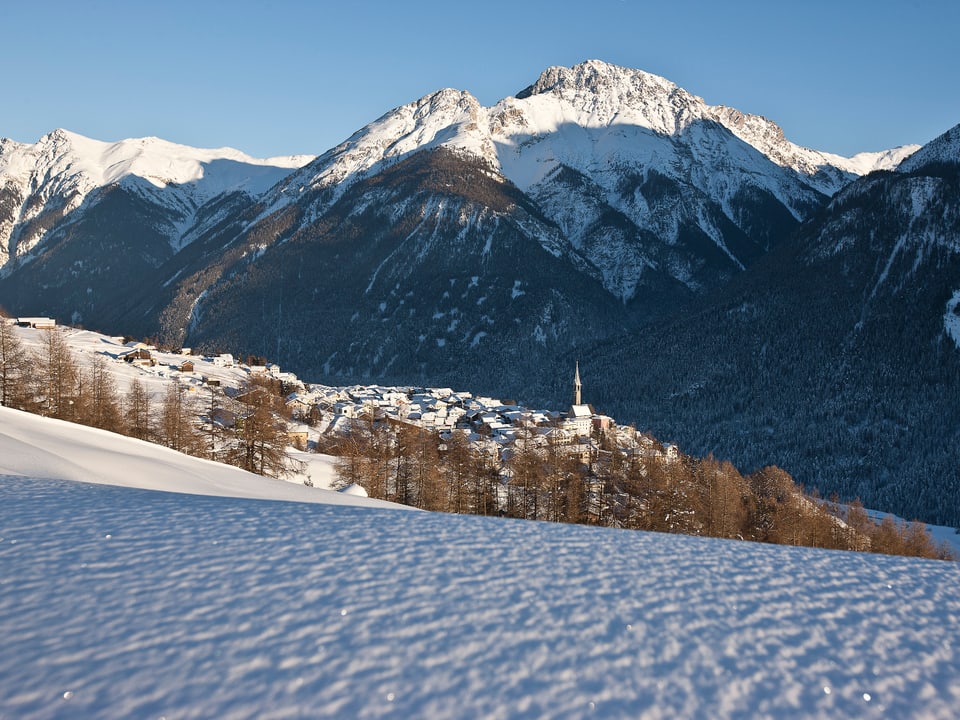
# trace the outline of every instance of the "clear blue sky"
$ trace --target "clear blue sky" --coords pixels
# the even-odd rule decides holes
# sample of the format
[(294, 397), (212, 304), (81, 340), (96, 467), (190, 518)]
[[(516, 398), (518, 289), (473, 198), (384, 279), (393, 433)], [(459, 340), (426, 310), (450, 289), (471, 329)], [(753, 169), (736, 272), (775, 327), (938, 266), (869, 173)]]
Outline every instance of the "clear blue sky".
[(488, 106), (534, 82), (545, 67), (598, 59), (662, 75), (713, 104), (725, 104), (778, 121), (789, 139), (802, 145), (847, 155), (929, 140), (960, 122), (960, 4), (954, 0), (805, 0), (801, 2), (581, 0), (577, 2), (364, 0), (311, 1), (99, 0), (5, 0), (0, 18), (3, 28), (0, 57), (4, 71), (0, 135), (29, 143), (58, 126), (104, 141), (151, 135), (197, 147), (233, 146), (255, 156), (322, 152), (390, 109), (443, 87), (464, 88)]

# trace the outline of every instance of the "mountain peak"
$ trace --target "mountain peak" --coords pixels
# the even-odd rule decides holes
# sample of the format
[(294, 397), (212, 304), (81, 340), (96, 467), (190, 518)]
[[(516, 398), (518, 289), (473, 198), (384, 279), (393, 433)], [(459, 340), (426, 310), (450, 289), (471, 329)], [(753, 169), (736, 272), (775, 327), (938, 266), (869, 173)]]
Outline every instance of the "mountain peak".
[(565, 118), (588, 127), (601, 127), (615, 124), (631, 124), (650, 129), (662, 134), (672, 135), (684, 129), (691, 122), (704, 117), (706, 105), (702, 99), (690, 94), (665, 78), (640, 70), (627, 68), (596, 60), (589, 60), (572, 67), (552, 66), (543, 71), (536, 82), (515, 96), (516, 100), (537, 103), (548, 102), (552, 97), (566, 107)]
[(609, 92), (618, 88), (631, 87), (635, 89), (642, 89), (649, 95), (651, 91), (669, 95), (678, 89), (675, 84), (664, 78), (641, 70), (628, 68), (597, 60), (588, 60), (569, 68), (562, 66), (552, 66), (543, 71), (536, 82), (516, 95), (519, 100), (538, 94), (551, 93), (562, 96), (572, 91), (588, 91), (599, 94)]
[(913, 172), (925, 166), (948, 164), (955, 165), (960, 164), (960, 125), (957, 125), (923, 146), (900, 165), (898, 169), (908, 172)]

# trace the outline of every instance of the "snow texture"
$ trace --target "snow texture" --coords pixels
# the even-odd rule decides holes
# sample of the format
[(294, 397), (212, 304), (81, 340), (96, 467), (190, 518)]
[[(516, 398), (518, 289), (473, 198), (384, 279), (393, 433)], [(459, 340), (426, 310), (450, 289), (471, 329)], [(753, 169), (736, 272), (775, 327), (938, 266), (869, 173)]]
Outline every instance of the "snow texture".
[[(304, 717), (556, 718), (955, 717), (960, 701), (960, 565), (950, 563), (551, 524), (353, 507), (179, 494), (66, 481), (61, 477), (75, 457), (91, 457), (78, 435), (35, 472), (48, 478), (0, 474), (0, 718), (277, 718)], [(29, 445), (0, 447), (3, 466), (16, 465)], [(159, 462), (153, 477), (184, 484), (180, 469)], [(1, 438), (27, 416), (4, 410)], [(131, 462), (130, 456), (103, 456), (101, 470)], [(71, 439), (62, 423), (52, 423), (62, 441)], [(30, 425), (20, 435), (43, 432)]]
[(0, 475), (52, 478), (143, 489), (215, 496), (281, 500), (315, 503), (350, 504), (384, 507), (401, 507), (389, 503), (283, 481), (256, 475), (228, 465), (191, 457), (158, 445), (121, 436), (97, 429), (42, 417), (0, 407)]

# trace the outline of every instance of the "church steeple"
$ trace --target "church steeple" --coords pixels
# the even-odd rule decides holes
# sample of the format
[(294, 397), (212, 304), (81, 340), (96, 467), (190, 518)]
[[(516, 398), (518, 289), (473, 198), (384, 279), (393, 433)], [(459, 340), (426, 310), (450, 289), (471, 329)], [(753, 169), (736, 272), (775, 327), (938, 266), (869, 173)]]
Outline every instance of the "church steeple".
[(582, 386), (579, 371), (579, 363), (577, 360), (576, 365), (574, 383), (574, 405), (581, 405), (581, 394)]

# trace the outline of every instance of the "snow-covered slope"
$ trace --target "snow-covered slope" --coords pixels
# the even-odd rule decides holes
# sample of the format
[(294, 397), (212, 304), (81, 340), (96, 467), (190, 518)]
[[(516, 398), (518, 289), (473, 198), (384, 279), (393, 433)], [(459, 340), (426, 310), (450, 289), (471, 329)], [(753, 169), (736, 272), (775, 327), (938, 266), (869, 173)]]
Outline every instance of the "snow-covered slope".
[(960, 165), (960, 124), (952, 128), (926, 145), (919, 151), (903, 163), (898, 169), (907, 172), (913, 172), (927, 165), (936, 164)]
[(0, 407), (0, 475), (58, 479), (142, 489), (202, 495), (397, 508), (402, 506), (256, 475), (228, 465), (191, 457), (158, 445), (91, 428)]
[[(15, 718), (264, 718), (303, 717), (555, 718), (954, 717), (960, 696), (960, 569), (958, 564), (530, 522), (166, 493), (0, 474), (0, 716)], [(150, 473), (173, 480), (177, 470), (161, 462)], [(85, 449), (70, 443), (61, 450), (63, 463)]]
[(875, 152), (862, 152), (848, 158), (799, 146), (787, 140), (781, 128), (772, 121), (762, 116), (745, 114), (733, 108), (722, 106), (712, 106), (707, 109), (706, 114), (720, 122), (738, 137), (760, 151), (768, 158), (780, 165), (794, 170), (808, 177), (809, 182), (826, 194), (832, 195), (853, 177), (865, 175), (876, 170), (893, 169), (919, 149), (920, 145), (904, 145), (893, 149)]

